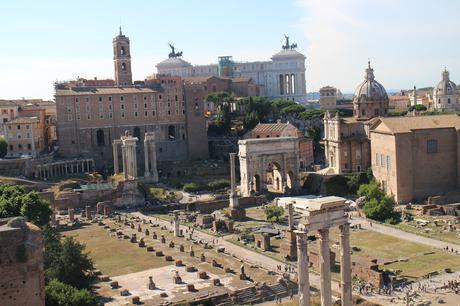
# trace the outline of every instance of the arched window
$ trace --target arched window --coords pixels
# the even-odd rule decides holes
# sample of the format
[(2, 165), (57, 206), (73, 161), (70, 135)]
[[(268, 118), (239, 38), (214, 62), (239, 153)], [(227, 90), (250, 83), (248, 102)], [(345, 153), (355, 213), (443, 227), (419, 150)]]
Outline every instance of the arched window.
[(293, 74), (291, 74), (290, 86), (290, 90), (291, 94), (295, 94), (296, 92), (295, 83), (296, 79), (295, 81), (295, 75)]
[(122, 46), (120, 50), (120, 55), (125, 55), (125, 48)]
[(279, 75), (280, 89), (280, 95), (284, 95), (284, 78), (282, 74)]
[(100, 129), (96, 131), (98, 132), (96, 134), (97, 142), (97, 146), (105, 146), (105, 140), (104, 131)]
[(448, 99), (448, 104), (452, 103), (451, 102), (451, 99), (449, 97)]
[(126, 64), (124, 63), (122, 63), (121, 68), (124, 72), (126, 69)]
[(139, 140), (140, 142), (141, 140), (141, 136), (140, 129), (139, 127), (135, 127), (133, 130), (133, 137), (137, 137)]
[(174, 141), (176, 137), (175, 132), (175, 126), (171, 125), (169, 126), (168, 127), (168, 138), (170, 141)]

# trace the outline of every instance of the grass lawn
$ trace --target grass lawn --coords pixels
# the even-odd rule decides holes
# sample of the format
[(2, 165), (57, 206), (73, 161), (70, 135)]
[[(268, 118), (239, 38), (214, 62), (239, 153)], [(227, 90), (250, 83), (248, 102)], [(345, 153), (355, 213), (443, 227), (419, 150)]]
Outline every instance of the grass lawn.
[[(361, 250), (357, 252), (355, 250), (354, 255), (366, 257), (370, 259), (376, 258), (379, 259), (394, 260), (402, 258), (408, 258), (408, 261), (403, 261), (381, 266), (382, 269), (395, 269), (402, 270), (401, 276), (412, 278), (418, 278), (430, 272), (437, 271), (441, 271), (448, 267), (456, 270), (460, 269), (460, 256), (453, 255), (440, 250), (416, 243), (411, 242), (394, 237), (370, 231), (351, 231), (351, 246), (359, 247)], [(334, 231), (331, 238), (337, 241), (337, 236), (338, 232)]]
[[(448, 231), (443, 231), (441, 226), (436, 227), (432, 222), (428, 225), (422, 228), (418, 228), (415, 221), (411, 221), (409, 222), (401, 223), (394, 225), (389, 225), (405, 231), (407, 232), (416, 234), (422, 236), (439, 240), (451, 243), (460, 244), (460, 233), (453, 231), (452, 232)], [(426, 219), (430, 221), (431, 220), (425, 217), (420, 219)]]
[(97, 269), (101, 270), (104, 275), (114, 276), (137, 272), (153, 268), (169, 265), (162, 257), (156, 257), (146, 251), (145, 248), (140, 248), (126, 240), (119, 240), (114, 237), (110, 237), (108, 231), (97, 225), (94, 224), (62, 233), (66, 236), (73, 236), (79, 241), (86, 244), (86, 249), (95, 263)]

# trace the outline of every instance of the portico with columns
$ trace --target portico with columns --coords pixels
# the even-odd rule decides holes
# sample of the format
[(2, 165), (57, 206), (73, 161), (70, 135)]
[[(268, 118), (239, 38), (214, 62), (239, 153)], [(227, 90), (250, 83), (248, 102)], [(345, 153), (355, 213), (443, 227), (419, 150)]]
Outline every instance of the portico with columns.
[(94, 159), (74, 159), (72, 160), (66, 160), (47, 163), (42, 164), (35, 166), (34, 176), (38, 179), (46, 179), (54, 177), (66, 177), (80, 174), (85, 173), (94, 172)]
[(322, 198), (312, 199), (305, 212), (305, 222), (299, 224), (299, 229), (295, 231), (297, 238), (298, 277), (299, 291), (299, 306), (310, 306), (309, 268), (308, 253), (308, 235), (317, 232), (319, 236), (320, 275), (321, 279), (320, 283), (321, 303), (322, 306), (332, 306), (331, 276), (329, 240), (329, 231), (331, 227), (338, 226), (340, 230), (340, 263), (341, 279), (340, 283), (341, 293), (341, 306), (352, 306), (351, 269), (351, 259), (348, 216), (345, 211), (347, 206), (344, 198), (331, 196)]

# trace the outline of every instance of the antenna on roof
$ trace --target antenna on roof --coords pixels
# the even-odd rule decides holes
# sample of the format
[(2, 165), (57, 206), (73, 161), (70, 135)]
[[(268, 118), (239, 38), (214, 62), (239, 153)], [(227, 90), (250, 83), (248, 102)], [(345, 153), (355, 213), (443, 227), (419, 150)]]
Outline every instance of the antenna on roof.
[(122, 33), (122, 25), (121, 27), (122, 23), (121, 18), (120, 16), (119, 29), (119, 34), (121, 37)]

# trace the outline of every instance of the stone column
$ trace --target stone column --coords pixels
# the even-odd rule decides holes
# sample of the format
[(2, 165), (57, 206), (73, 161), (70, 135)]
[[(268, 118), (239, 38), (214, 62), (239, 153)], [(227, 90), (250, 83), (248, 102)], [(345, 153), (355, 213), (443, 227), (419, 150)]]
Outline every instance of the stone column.
[(123, 143), (122, 148), (122, 153), (123, 171), (125, 180), (128, 179), (128, 174), (127, 157), (127, 152), (126, 147)]
[(176, 237), (180, 237), (180, 233), (179, 224), (180, 226), (179, 218), (177, 212), (175, 212), (174, 215), (174, 219), (173, 223), (174, 227), (174, 236)]
[(329, 228), (319, 230), (320, 237), (319, 242), (320, 269), (321, 281), (320, 280), (321, 302), (322, 306), (332, 306), (331, 291), (331, 286), (330, 263), (329, 235)]
[(74, 209), (72, 208), (68, 208), (69, 221), (72, 222), (74, 222)]
[(151, 173), (150, 174), (149, 159), (149, 142), (150, 142), (146, 136), (144, 139), (144, 157), (145, 169), (144, 176), (146, 177), (150, 177)]
[(229, 154), (230, 158), (230, 165), (231, 183), (230, 202), (229, 204), (232, 209), (239, 207), (238, 198), (236, 192), (236, 187), (235, 168), (235, 159), (236, 153), (231, 153)]
[(351, 269), (350, 247), (349, 232), (349, 223), (345, 223), (347, 224), (340, 225), (340, 231), (341, 257), (340, 261), (341, 279), (341, 294), (342, 306), (352, 306)]
[(156, 150), (156, 145), (154, 141), (156, 139), (152, 139), (154, 140), (150, 141), (150, 159), (151, 173), (153, 177), (152, 181), (154, 182), (158, 182), (159, 179), (157, 167)]
[(295, 231), (297, 239), (297, 253), (298, 275), (298, 286), (299, 302), (299, 306), (310, 306), (310, 296), (309, 273), (308, 253), (307, 236), (307, 232)]
[(132, 161), (133, 169), (132, 173), (135, 180), (138, 176), (137, 165), (136, 143), (134, 142), (133, 146), (132, 144), (132, 150), (131, 148), (132, 154)]
[(289, 230), (293, 230), (294, 229), (293, 216), (293, 205), (294, 204), (291, 203), (287, 204), (288, 208), (288, 226)]
[(118, 168), (118, 144), (115, 140), (112, 144), (113, 163), (113, 171), (115, 175), (119, 173), (120, 172)]

